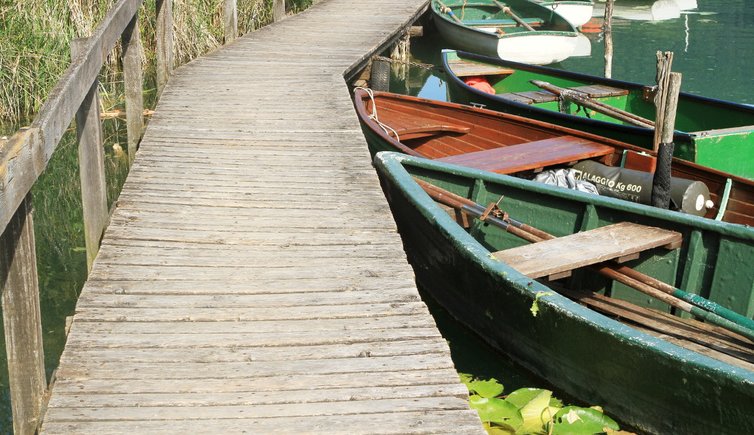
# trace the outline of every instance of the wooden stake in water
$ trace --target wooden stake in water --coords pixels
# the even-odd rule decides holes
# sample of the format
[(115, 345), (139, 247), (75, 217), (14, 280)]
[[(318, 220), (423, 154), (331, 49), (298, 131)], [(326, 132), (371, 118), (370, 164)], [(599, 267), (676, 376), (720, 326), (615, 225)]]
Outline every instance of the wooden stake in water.
[(673, 138), (677, 106), (681, 83), (681, 74), (671, 72), (673, 53), (669, 52), (662, 53), (658, 52), (657, 78), (658, 86), (657, 93), (655, 97), (656, 113), (655, 131), (653, 148), (657, 154), (657, 168), (654, 175), (651, 202), (653, 206), (665, 209), (669, 208), (670, 202), (671, 166), (674, 149)]
[(604, 22), (603, 27), (605, 46), (605, 69), (604, 76), (607, 78), (611, 78), (612, 74), (613, 45), (612, 40), (612, 20), (614, 0), (607, 0), (605, 7)]

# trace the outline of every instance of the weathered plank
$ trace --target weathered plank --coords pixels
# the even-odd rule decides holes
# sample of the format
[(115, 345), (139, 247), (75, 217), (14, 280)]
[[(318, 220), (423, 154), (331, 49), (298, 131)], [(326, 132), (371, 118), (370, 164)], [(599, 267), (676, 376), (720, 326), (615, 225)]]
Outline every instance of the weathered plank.
[(129, 165), (133, 165), (138, 144), (141, 138), (144, 125), (143, 83), (141, 60), (141, 53), (142, 49), (138, 17), (134, 17), (122, 35), (122, 57), (126, 112), (127, 136), (127, 149)]
[(520, 272), (532, 278), (557, 275), (581, 267), (623, 257), (628, 257), (646, 250), (663, 246), (676, 249), (682, 240), (681, 233), (627, 222), (623, 222), (575, 234), (493, 253), (494, 257), (505, 262)]

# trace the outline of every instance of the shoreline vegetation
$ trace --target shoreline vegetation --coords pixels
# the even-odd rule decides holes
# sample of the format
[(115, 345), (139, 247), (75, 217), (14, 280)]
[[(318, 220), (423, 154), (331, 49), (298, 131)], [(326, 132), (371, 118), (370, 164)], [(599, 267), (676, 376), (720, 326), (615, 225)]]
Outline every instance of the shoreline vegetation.
[[(20, 0), (16, 2), (0, 2), (0, 147), (4, 136), (10, 136), (20, 127), (28, 125), (70, 63), (70, 41), (75, 38), (89, 36), (116, 0)], [(75, 128), (70, 128), (60, 143), (46, 169), (32, 189), (45, 361), (48, 380), (58, 364), (65, 342), (66, 318), (72, 315), (80, 292), (86, 278), (86, 259)], [(223, 42), (223, 0), (173, 0), (175, 33), (174, 52), (176, 65), (180, 65), (221, 46)], [(125, 120), (108, 116), (103, 122), (108, 206), (117, 198), (128, 171)], [(145, 109), (153, 109), (156, 101), (156, 89), (154, 49), (155, 43), (155, 0), (145, 0), (140, 13), (140, 23), (143, 52)], [(120, 63), (120, 46), (116, 45), (100, 74), (100, 103), (102, 113), (124, 111), (124, 92)], [(239, 35), (250, 32), (272, 22), (272, 0), (237, 0)], [(6, 356), (4, 350), (0, 355), (0, 434), (12, 427)], [(288, 13), (295, 13), (306, 8), (317, 0), (287, 0)], [(4, 333), (0, 331), (0, 347), (5, 348)]]

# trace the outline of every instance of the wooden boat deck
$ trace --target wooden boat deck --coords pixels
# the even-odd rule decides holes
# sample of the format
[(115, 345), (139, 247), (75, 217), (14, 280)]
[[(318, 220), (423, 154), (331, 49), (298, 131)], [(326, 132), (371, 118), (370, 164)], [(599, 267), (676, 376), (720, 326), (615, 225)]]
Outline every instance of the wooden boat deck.
[(375, 173), (342, 75), (410, 22), (426, 6), (424, 0), (326, 0), (303, 13), (256, 32), (177, 70), (161, 99), (120, 198), (90, 277), (81, 294), (43, 423), (42, 433), (455, 433), (484, 433), (476, 413), (468, 408), (467, 391), (458, 378), (444, 340), (418, 294), (397, 231)]

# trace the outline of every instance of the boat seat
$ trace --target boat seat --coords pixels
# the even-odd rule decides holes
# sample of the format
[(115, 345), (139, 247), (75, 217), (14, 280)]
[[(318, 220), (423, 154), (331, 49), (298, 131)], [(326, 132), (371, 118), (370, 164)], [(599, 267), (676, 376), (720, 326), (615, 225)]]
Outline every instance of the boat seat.
[(466, 134), (470, 132), (472, 128), (463, 126), (444, 124), (435, 124), (433, 125), (420, 125), (396, 129), (397, 134), (401, 140), (406, 140), (432, 136), (448, 133)]
[[(535, 90), (535, 91), (504, 93), (498, 95), (499, 97), (525, 104), (534, 104), (558, 101), (558, 97), (554, 94), (544, 90)], [(595, 99), (607, 97), (628, 95), (629, 91), (625, 89), (616, 88), (603, 85), (588, 85), (570, 88), (569, 89), (580, 92), (590, 97)]]
[[(496, 19), (490, 18), (492, 19), (467, 20), (463, 20), (464, 24), (468, 26), (482, 26), (501, 27), (505, 27), (518, 26), (519, 24), (512, 19)], [(522, 18), (523, 21), (532, 26), (540, 26), (544, 24), (544, 20), (537, 18)]]
[(585, 94), (592, 98), (602, 98), (616, 96), (624, 96), (629, 94), (629, 90), (620, 88), (611, 87), (606, 85), (595, 84), (593, 85), (589, 85), (569, 88), (571, 89)]
[(482, 76), (492, 76), (505, 75), (505, 76), (513, 74), (515, 70), (508, 68), (487, 64), (462, 60), (454, 61), (449, 64), (450, 68), (457, 77)]
[(492, 253), (495, 258), (504, 262), (530, 278), (547, 277), (552, 280), (567, 277), (575, 269), (612, 260), (623, 262), (638, 258), (640, 252), (660, 247), (668, 249), (678, 249), (682, 242), (682, 236), (679, 232), (627, 222), (624, 222), (566, 236)]
[(615, 152), (612, 147), (594, 142), (588, 139), (567, 135), (552, 138), (480, 151), (444, 157), (435, 160), (500, 173), (507, 174), (530, 170), (540, 170), (545, 167), (554, 165), (572, 163), (586, 159), (610, 155)]

